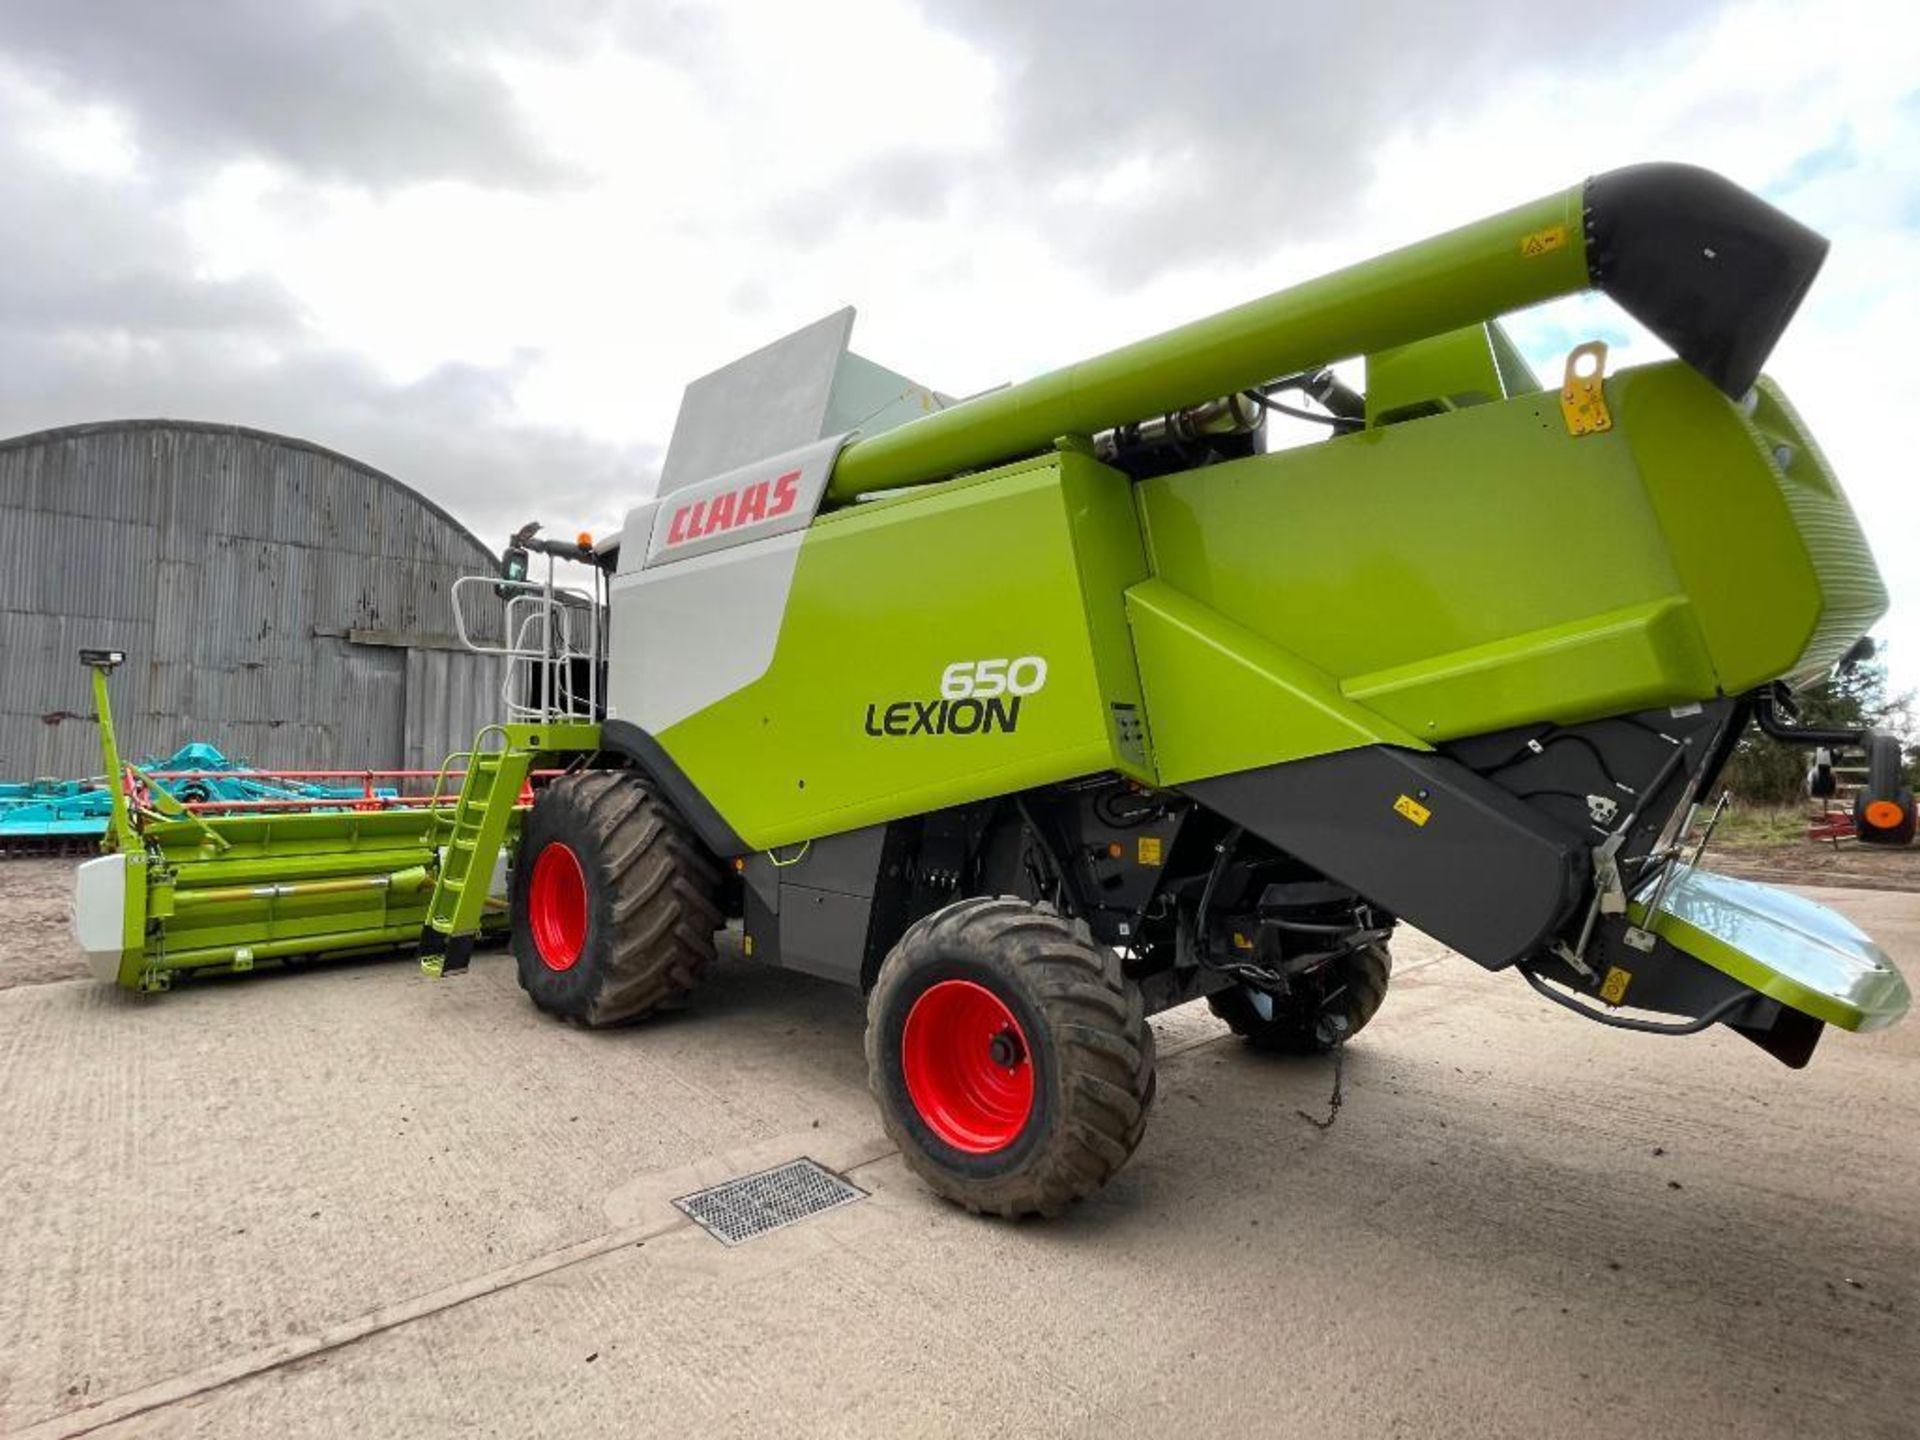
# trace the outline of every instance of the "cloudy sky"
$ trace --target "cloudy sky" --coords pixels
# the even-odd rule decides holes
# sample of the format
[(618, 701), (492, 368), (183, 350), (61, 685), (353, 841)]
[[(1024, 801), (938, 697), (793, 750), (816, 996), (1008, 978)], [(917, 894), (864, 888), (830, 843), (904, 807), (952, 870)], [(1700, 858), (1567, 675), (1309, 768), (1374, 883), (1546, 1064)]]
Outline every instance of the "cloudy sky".
[[(1897, 595), (1885, 635), (1898, 680), (1920, 685), (1920, 484), (1914, 481), (1920, 291), (1920, 20), (1913, 5), (1622, 0), (1576, 9), (1493, 0), (1377, 0), (1365, 5), (970, 0), (696, 4), (662, 0), (420, 0), (374, 7), (343, 0), (5, 0), (0, 6), (0, 435), (113, 416), (162, 415), (244, 423), (313, 438), (387, 469), (445, 504), (490, 539), (528, 517), (604, 529), (650, 488), (685, 380), (845, 303), (858, 305), (861, 351), (955, 394), (1026, 376), (1638, 159), (1685, 159), (1720, 170), (1819, 228), (1835, 242), (1826, 271), (1772, 362), (1854, 495)], [(1525, 316), (1515, 327), (1539, 369), (1556, 374), (1566, 347), (1597, 334), (1625, 365), (1661, 352), (1604, 301), (1574, 301)]]

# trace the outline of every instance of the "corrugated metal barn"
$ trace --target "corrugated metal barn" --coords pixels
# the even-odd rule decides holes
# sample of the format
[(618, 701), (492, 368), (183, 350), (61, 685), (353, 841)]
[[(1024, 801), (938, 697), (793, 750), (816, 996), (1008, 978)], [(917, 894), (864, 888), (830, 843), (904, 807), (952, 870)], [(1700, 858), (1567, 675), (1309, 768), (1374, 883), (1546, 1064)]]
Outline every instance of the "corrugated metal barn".
[(445, 511), (385, 473), (311, 443), (239, 427), (155, 419), (72, 426), (0, 441), (0, 776), (86, 775), (101, 768), (87, 680), (76, 654), (84, 646), (123, 649), (128, 660), (113, 678), (112, 695), (123, 752), (130, 758), (167, 754), (187, 740), (202, 739), (264, 767), (432, 767), (499, 715), (500, 662), (459, 649), (448, 595), (454, 579), (493, 567), (487, 547)]

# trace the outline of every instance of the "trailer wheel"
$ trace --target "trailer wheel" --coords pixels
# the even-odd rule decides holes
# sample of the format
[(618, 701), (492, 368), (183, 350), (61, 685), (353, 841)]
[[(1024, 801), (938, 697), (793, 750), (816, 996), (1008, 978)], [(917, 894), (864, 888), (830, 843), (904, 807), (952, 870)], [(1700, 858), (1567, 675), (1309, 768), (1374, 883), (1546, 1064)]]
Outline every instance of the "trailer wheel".
[(715, 955), (715, 933), (723, 922), (718, 902), (721, 871), (665, 800), (629, 771), (593, 771), (559, 778), (544, 789), (525, 822), (512, 884), (513, 940), (520, 984), (540, 1010), (587, 1027), (601, 1027), (639, 1018), (681, 998)]
[(1273, 999), (1271, 1019), (1262, 1015), (1246, 986), (1235, 986), (1207, 997), (1212, 1012), (1256, 1048), (1278, 1053), (1317, 1054), (1331, 1048), (1336, 1039), (1351, 1039), (1374, 1017), (1383, 1002), (1391, 974), (1391, 955), (1385, 944), (1374, 944), (1328, 965), (1288, 997)]
[(1863, 842), (1884, 846), (1904, 846), (1912, 843), (1916, 834), (1916, 810), (1914, 792), (1902, 786), (1891, 800), (1867, 801), (1864, 796), (1857, 802), (1855, 822), (1857, 836)]
[(916, 923), (887, 956), (870, 997), (866, 1045), (870, 1082), (885, 1128), (908, 1164), (936, 1193), (976, 1213), (1053, 1215), (1100, 1188), (1128, 1159), (1143, 1134), (1154, 1091), (1154, 1045), (1139, 989), (1123, 975), (1117, 955), (1092, 940), (1086, 926), (1015, 898), (981, 898), (959, 902)]

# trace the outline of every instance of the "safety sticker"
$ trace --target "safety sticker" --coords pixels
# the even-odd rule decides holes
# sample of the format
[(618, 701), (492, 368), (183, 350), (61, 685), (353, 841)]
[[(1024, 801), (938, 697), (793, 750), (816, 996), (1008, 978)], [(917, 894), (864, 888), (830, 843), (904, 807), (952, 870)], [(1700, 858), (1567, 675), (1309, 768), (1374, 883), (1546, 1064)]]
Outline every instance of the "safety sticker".
[(1523, 258), (1536, 258), (1558, 250), (1566, 244), (1567, 230), (1564, 225), (1556, 225), (1527, 235), (1520, 240), (1520, 250)]
[(1616, 1006), (1622, 1004), (1632, 978), (1631, 973), (1617, 966), (1608, 968), (1599, 991), (1601, 999), (1608, 1004)]
[(1430, 818), (1432, 812), (1413, 797), (1403, 794), (1394, 801), (1393, 810), (1417, 826), (1425, 826)]
[(1143, 866), (1159, 866), (1163, 864), (1163, 842), (1160, 837), (1142, 836), (1138, 838), (1137, 853), (1137, 862)]

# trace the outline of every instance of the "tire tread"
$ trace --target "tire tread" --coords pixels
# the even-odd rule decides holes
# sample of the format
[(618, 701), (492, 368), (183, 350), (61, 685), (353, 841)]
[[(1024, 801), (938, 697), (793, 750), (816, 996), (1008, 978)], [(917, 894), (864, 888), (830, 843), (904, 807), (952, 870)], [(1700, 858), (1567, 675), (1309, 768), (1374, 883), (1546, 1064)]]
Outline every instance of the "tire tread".
[[(1316, 1027), (1321, 1006), (1277, 1001), (1272, 1019), (1260, 1017), (1242, 987), (1235, 986), (1207, 997), (1211, 1011), (1254, 1048), (1283, 1054), (1318, 1054), (1331, 1047), (1318, 1038)], [(1391, 975), (1391, 954), (1385, 944), (1373, 944), (1334, 964), (1341, 966), (1345, 993), (1340, 999), (1340, 1010), (1347, 1022), (1345, 1038), (1350, 1040), (1375, 1016), (1384, 1001)]]
[(631, 771), (590, 771), (556, 778), (542, 795), (539, 804), (556, 807), (563, 830), (576, 826), (598, 849), (611, 936), (591, 936), (579, 963), (599, 970), (598, 981), (583, 988), (542, 983), (545, 967), (524, 925), (516, 924), (515, 945), (521, 984), (540, 1010), (591, 1029), (634, 1021), (678, 1002), (693, 988), (715, 956), (715, 934), (724, 922), (719, 903), (721, 870), (665, 799)]
[[(960, 901), (913, 923), (889, 956), (870, 995), (867, 1046), (870, 1082), (886, 1128), (907, 1163), (939, 1195), (975, 1213), (1054, 1215), (1100, 1188), (1125, 1164), (1142, 1137), (1154, 1092), (1155, 1046), (1139, 989), (1123, 975), (1117, 954), (1094, 942), (1085, 924), (1011, 897), (985, 897)], [(1019, 1169), (997, 1177), (959, 1176), (928, 1154), (890, 1104), (881, 1048), (885, 1020), (900, 990), (922, 964), (955, 955), (992, 959), (1018, 974), (1028, 1000), (1039, 1009), (1054, 1040), (1062, 1109), (1050, 1134)]]

